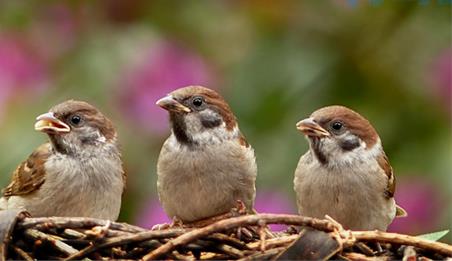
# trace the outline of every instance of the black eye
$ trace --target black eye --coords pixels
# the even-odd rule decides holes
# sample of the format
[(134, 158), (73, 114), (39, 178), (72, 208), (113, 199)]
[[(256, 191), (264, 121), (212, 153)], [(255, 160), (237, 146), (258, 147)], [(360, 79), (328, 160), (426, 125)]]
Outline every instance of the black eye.
[(80, 116), (76, 115), (75, 115), (71, 117), (70, 120), (73, 125), (78, 125), (80, 124), (82, 120)]
[(331, 126), (333, 130), (337, 130), (336, 131), (340, 130), (343, 126), (344, 125), (340, 122), (333, 122)]
[(196, 97), (192, 100), (192, 104), (197, 107), (200, 107), (203, 103), (203, 99), (200, 97)]

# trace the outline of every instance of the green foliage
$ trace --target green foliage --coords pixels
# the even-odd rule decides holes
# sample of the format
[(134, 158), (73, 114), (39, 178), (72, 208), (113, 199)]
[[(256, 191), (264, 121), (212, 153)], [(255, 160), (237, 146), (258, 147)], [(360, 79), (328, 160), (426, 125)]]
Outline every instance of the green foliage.
[(441, 231), (425, 234), (417, 236), (417, 237), (428, 240), (433, 241), (437, 241), (439, 240), (449, 233), (449, 230), (444, 230), (442, 231)]

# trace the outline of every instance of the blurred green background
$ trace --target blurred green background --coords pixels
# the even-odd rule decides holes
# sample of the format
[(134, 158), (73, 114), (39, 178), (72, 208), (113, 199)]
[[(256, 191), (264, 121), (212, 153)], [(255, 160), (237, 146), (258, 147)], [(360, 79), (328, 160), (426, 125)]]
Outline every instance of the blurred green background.
[(166, 0), (42, 1), (1, 0), (0, 8), (0, 186), (6, 186), (15, 167), (30, 154), (35, 147), (46, 141), (46, 136), (33, 130), (34, 118), (55, 104), (70, 98), (85, 100), (97, 106), (115, 122), (119, 132), (128, 179), (120, 220), (145, 226), (150, 226), (165, 219), (157, 201), (155, 165), (161, 145), (169, 133), (166, 113), (154, 105), (156, 100), (170, 91), (186, 85), (201, 84), (217, 90), (225, 96), (239, 120), (240, 128), (255, 149), (259, 168), (257, 184), (258, 193), (256, 207), (259, 212), (295, 213), (292, 183), (294, 170), (299, 158), (307, 149), (307, 141), (295, 130), (295, 123), (320, 107), (333, 104), (342, 104), (357, 110), (371, 121), (379, 133), (397, 177), (396, 199), (409, 213), (409, 217), (395, 222), (390, 230), (416, 234), (449, 228), (452, 220), (451, 77), (451, 0), (445, 0), (367, 0), (289, 1), (251, 0), (244, 1), (170, 1)]

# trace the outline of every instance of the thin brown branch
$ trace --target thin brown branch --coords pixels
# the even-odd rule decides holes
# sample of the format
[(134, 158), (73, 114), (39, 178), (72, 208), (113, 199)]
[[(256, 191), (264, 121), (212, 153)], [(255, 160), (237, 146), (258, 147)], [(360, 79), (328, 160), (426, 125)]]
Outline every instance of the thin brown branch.
[(23, 259), (27, 261), (32, 261), (34, 260), (30, 255), (20, 248), (16, 246), (12, 246), (12, 249)]
[(67, 238), (72, 239), (81, 239), (86, 237), (86, 235), (85, 234), (80, 232), (76, 230), (70, 229), (66, 228), (68, 229), (64, 229), (63, 233), (61, 234)]
[(82, 228), (89, 228), (97, 226), (104, 226), (111, 222), (110, 228), (116, 230), (133, 233), (137, 233), (147, 231), (146, 229), (124, 223), (113, 222), (106, 220), (92, 218), (74, 217), (41, 217), (39, 218), (26, 218), (22, 221), (17, 224), (17, 227), (25, 229), (30, 228), (42, 229), (51, 228), (69, 228), (73, 229)]
[(242, 261), (257, 260), (262, 260), (267, 259), (274, 256), (278, 254), (286, 248), (284, 247), (277, 247), (279, 248), (270, 249), (262, 253), (263, 252), (258, 252), (254, 254), (248, 256), (238, 260)]
[[(268, 248), (274, 248), (279, 246), (283, 246), (288, 244), (292, 242), (300, 236), (297, 234), (294, 235), (286, 236), (276, 238), (268, 239), (266, 242), (267, 249)], [(260, 242), (258, 241), (259, 242), (254, 242), (247, 244), (248, 248), (254, 250), (258, 250), (260, 247)]]
[(35, 240), (41, 240), (46, 241), (52, 243), (55, 247), (56, 248), (63, 253), (70, 255), (74, 254), (78, 252), (78, 250), (59, 240), (52, 236), (46, 234), (42, 232), (35, 229), (28, 229), (23, 233), (27, 236)]
[(282, 223), (290, 225), (304, 225), (313, 227), (321, 230), (330, 232), (334, 230), (334, 226), (329, 221), (295, 215), (277, 214), (258, 214), (256, 215), (250, 215), (237, 217), (219, 221), (213, 224), (184, 234), (170, 241), (149, 253), (143, 257), (143, 260), (148, 260), (157, 259), (163, 255), (173, 250), (178, 246), (190, 243), (190, 242), (218, 231), (223, 231), (242, 226), (247, 226), (256, 225), (260, 222), (264, 222), (267, 224), (280, 224)]
[(413, 246), (445, 255), (446, 256), (452, 256), (452, 246), (444, 243), (432, 241), (413, 236), (405, 235), (401, 234), (384, 232), (378, 231), (353, 231), (352, 233), (356, 240), (363, 241), (368, 241), (384, 243), (392, 243), (402, 245), (406, 245)]
[(111, 238), (107, 239), (106, 241), (102, 243), (89, 246), (84, 249), (73, 254), (64, 260), (68, 260), (81, 259), (87, 255), (99, 249), (116, 246), (123, 245), (135, 242), (140, 242), (153, 239), (161, 238), (174, 237), (182, 235), (187, 230), (179, 229), (173, 229), (169, 230), (164, 230), (160, 231), (158, 230), (141, 232), (136, 234)]
[(224, 244), (219, 244), (214, 247), (226, 254), (230, 256), (230, 257), (237, 258), (241, 258), (244, 256), (243, 252), (231, 246)]
[(208, 236), (207, 239), (211, 239), (214, 241), (220, 242), (236, 247), (240, 249), (249, 249), (247, 245), (243, 242), (235, 238), (228, 236), (224, 234), (219, 233), (215, 233), (213, 234)]

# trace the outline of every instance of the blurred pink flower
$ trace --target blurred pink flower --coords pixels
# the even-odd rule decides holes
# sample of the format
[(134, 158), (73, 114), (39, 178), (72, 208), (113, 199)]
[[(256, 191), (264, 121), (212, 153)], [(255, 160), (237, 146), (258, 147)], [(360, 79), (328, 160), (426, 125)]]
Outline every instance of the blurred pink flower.
[[(45, 84), (47, 77), (45, 66), (35, 53), (26, 47), (25, 43), (11, 36), (0, 35), (0, 106), (3, 106), (9, 97), (14, 94), (23, 94), (27, 91), (33, 90), (31, 91), (41, 90), (46, 86)], [(2, 114), (2, 108), (0, 108), (0, 119)]]
[(14, 39), (0, 36), (0, 89), (9, 88), (33, 89), (42, 87), (41, 83), (46, 79), (44, 66), (34, 54), (26, 49), (22, 43)]
[(127, 69), (125, 76), (121, 83), (122, 87), (121, 101), (122, 107), (127, 115), (138, 123), (143, 127), (155, 132), (162, 132), (166, 130), (168, 125), (167, 113), (154, 104), (157, 100), (173, 90), (188, 85), (202, 85), (213, 87), (213, 76), (203, 59), (196, 54), (174, 44), (165, 42), (159, 44), (155, 47), (148, 50), (143, 56), (143, 61), (137, 66)]
[(452, 102), (452, 49), (447, 49), (440, 53), (438, 57), (434, 59), (433, 64), (430, 70), (430, 79), (431, 83), (435, 88), (435, 92), (437, 96), (441, 99), (449, 112), (451, 108)]
[[(259, 213), (287, 214), (297, 214), (296, 208), (288, 195), (278, 191), (262, 190), (257, 192), (254, 209)], [(283, 225), (270, 225), (271, 229), (275, 231), (281, 231), (287, 228)]]
[[(264, 191), (257, 193), (255, 204), (255, 208), (258, 213), (281, 213), (292, 214), (296, 213), (295, 209), (292, 203), (286, 194), (275, 191)], [(171, 221), (167, 216), (163, 210), (156, 196), (154, 196), (141, 208), (142, 212), (138, 213), (136, 221), (136, 224), (142, 227), (149, 228), (156, 224), (166, 223)], [(272, 229), (278, 231), (283, 230), (286, 226), (275, 225), (271, 225)]]
[(441, 209), (445, 206), (438, 188), (427, 179), (421, 177), (399, 179), (395, 196), (397, 204), (404, 208), (407, 212), (408, 216), (404, 218), (396, 218), (389, 228), (389, 231), (412, 234), (420, 234), (442, 230), (438, 227), (441, 219), (441, 215), (445, 212)]
[(146, 204), (140, 208), (141, 212), (137, 216), (135, 223), (137, 225), (144, 228), (152, 228), (153, 225), (167, 223), (171, 222), (170, 218), (166, 214), (161, 206), (160, 201), (159, 203), (158, 197), (153, 195), (148, 202), (144, 203)]
[[(51, 63), (61, 58), (62, 55), (69, 50), (74, 47), (81, 28), (80, 22), (83, 18), (78, 17), (78, 8), (72, 8), (66, 4), (62, 3), (56, 3), (49, 5), (43, 6), (37, 14), (34, 22), (29, 29), (34, 48), (39, 51), (42, 58)], [(49, 39), (53, 40), (49, 43)]]

